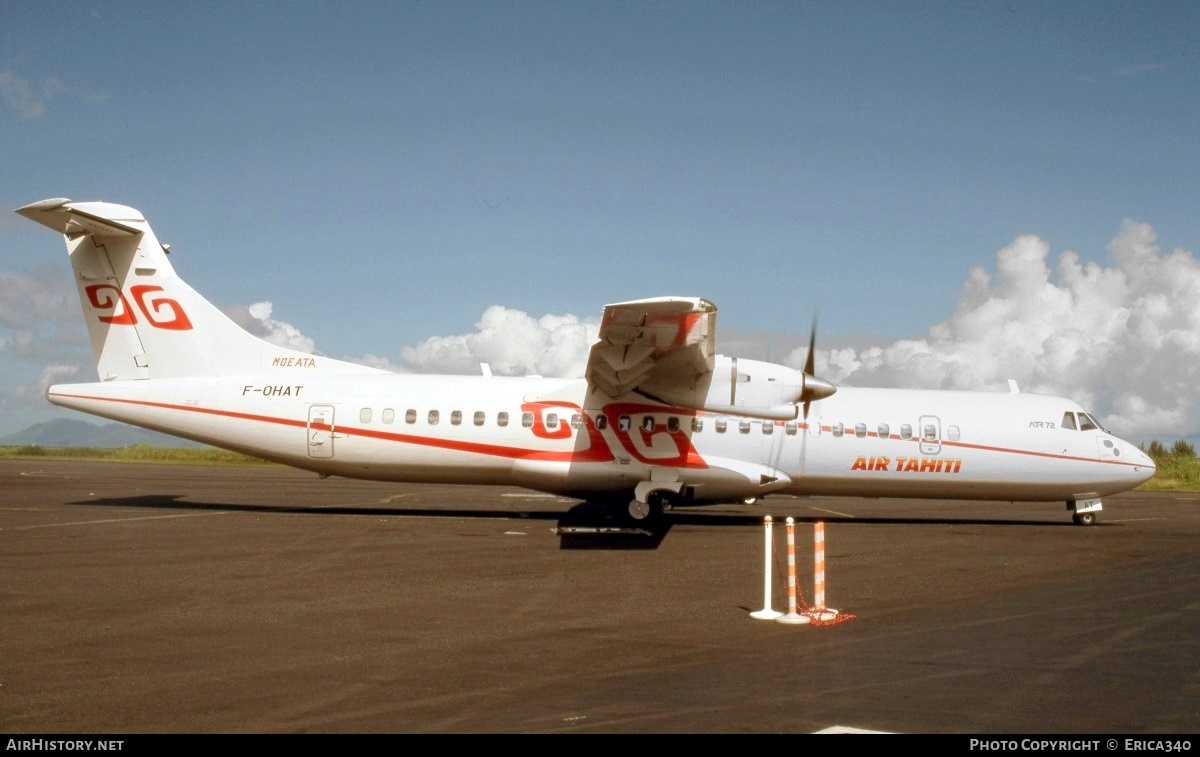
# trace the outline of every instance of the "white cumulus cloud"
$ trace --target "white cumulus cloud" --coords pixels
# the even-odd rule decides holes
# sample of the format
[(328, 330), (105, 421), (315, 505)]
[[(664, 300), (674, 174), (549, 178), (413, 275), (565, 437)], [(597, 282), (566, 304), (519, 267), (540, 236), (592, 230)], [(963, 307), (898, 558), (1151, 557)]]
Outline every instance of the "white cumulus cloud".
[(408, 369), (419, 372), (478, 373), (480, 363), (488, 363), (496, 375), (541, 375), (559, 377), (577, 377), (583, 375), (589, 349), (598, 336), (599, 319), (581, 319), (573, 315), (546, 315), (536, 318), (522, 311), (495, 305), (485, 311), (476, 325), (477, 331), (466, 335), (431, 337), (414, 346), (402, 349), (402, 361)]
[(296, 327), (289, 323), (272, 318), (273, 305), (269, 300), (251, 304), (248, 308), (226, 311), (233, 321), (251, 333), (275, 345), (303, 352), (317, 354), (314, 340), (306, 336)]
[(0, 98), (23, 118), (28, 119), (37, 118), (45, 114), (48, 103), (57, 96), (63, 94), (72, 95), (88, 102), (97, 104), (105, 102), (108, 98), (108, 93), (88, 91), (67, 86), (55, 76), (44, 77), (41, 81), (32, 81), (16, 74), (8, 69), (0, 70)]
[(47, 389), (52, 385), (62, 383), (95, 381), (95, 372), (89, 364), (86, 371), (81, 364), (53, 364), (43, 367), (37, 380), (31, 384), (17, 384), (8, 391), (8, 399), (19, 402), (42, 402)]
[(24, 118), (35, 118), (44, 114), (47, 102), (65, 89), (60, 81), (55, 77), (47, 77), (39, 83), (31, 82), (4, 69), (0, 74), (0, 97)]
[[(1178, 248), (1166, 254), (1157, 247), (1155, 231), (1147, 224), (1127, 221), (1109, 247), (1114, 265), (1085, 262), (1077, 252), (1064, 251), (1052, 262), (1050, 243), (1034, 235), (1021, 236), (997, 253), (995, 275), (979, 267), (970, 271), (957, 307), (948, 320), (930, 327), (926, 337), (855, 349), (818, 350), (817, 371), (823, 378), (848, 385), (1003, 390), (1007, 379), (1016, 379), (1022, 389), (1070, 397), (1096, 412), (1116, 433), (1137, 437), (1193, 437), (1200, 428), (1200, 405), (1196, 402), (1200, 384), (1200, 263), (1192, 253)], [(803, 365), (804, 350), (795, 350), (785, 362), (796, 367)]]
[(30, 274), (0, 271), (0, 325), (11, 329), (30, 328), (43, 321), (78, 321), (80, 316), (77, 296), (71, 284), (71, 276), (60, 264), (45, 263), (37, 266)]
[(77, 297), (68, 274), (60, 264), (46, 263), (38, 266), (30, 273), (0, 271), (0, 352), (25, 360), (39, 362), (74, 362), (90, 354)]

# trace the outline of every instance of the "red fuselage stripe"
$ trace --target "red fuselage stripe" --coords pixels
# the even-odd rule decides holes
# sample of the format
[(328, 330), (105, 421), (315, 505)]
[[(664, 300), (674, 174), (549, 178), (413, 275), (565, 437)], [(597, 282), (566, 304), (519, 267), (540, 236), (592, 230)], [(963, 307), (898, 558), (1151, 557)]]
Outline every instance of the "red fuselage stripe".
[[(336, 425), (337, 433), (436, 448), (518, 459), (525, 458), (552, 461), (604, 461), (612, 459), (606, 451), (589, 450), (579, 451), (551, 451), (462, 441), (380, 431)], [(292, 419), (209, 408), (151, 401), (70, 394), (54, 394), (50, 396), (139, 406), (217, 416), (298, 428), (313, 428), (329, 431), (333, 430), (329, 424), (310, 423), (302, 419)], [(941, 440), (941, 446), (1044, 458), (1132, 467), (1145, 467), (1139, 463), (1083, 457), (1036, 451)], [(916, 437), (906, 440), (896, 435), (881, 437), (870, 431), (867, 436), (920, 444), (920, 439)], [(797, 427), (807, 433), (807, 424), (800, 423)]]
[[(585, 451), (581, 456), (571, 452), (549, 451), (451, 440), (371, 430), (335, 425), (338, 433), (386, 440), (423, 446), (502, 457), (556, 461), (588, 460), (592, 455)], [(139, 406), (232, 418), (242, 420), (301, 428), (311, 427), (320, 430), (333, 431), (329, 423), (310, 423), (304, 420), (282, 418), (217, 409), (150, 401), (69, 394), (55, 394), (51, 396)]]

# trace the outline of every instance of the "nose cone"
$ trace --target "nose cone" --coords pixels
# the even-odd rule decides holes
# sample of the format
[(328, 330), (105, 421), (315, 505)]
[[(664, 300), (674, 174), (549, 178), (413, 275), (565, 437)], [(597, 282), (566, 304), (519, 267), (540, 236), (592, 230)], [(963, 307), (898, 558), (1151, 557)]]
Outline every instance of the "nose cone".
[(1126, 461), (1133, 463), (1133, 467), (1130, 469), (1133, 477), (1136, 481), (1135, 485), (1139, 485), (1153, 478), (1156, 472), (1156, 463), (1143, 451), (1130, 443), (1125, 443)]

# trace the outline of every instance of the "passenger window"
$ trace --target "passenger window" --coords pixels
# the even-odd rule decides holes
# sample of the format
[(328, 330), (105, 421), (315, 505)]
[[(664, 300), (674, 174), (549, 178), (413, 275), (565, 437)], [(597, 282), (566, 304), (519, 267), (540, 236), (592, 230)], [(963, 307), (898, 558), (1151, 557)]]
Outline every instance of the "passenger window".
[(365, 424), (370, 423), (372, 416), (372, 410), (369, 408), (362, 408), (360, 411), (360, 422)]
[(608, 425), (607, 419), (605, 414), (602, 413), (597, 415), (595, 421), (597, 429), (602, 430), (606, 429)]
[(1068, 411), (1064, 413), (1062, 421), (1062, 428), (1070, 430), (1077, 430), (1076, 422), (1074, 413)]
[(960, 428), (956, 425), (951, 425), (947, 427), (947, 439), (950, 441), (958, 441), (960, 437)]
[(890, 438), (890, 429), (889, 425), (885, 423), (881, 423), (878, 427), (877, 432), (879, 438), (884, 439)]
[(937, 439), (937, 431), (935, 425), (925, 425), (923, 429), (923, 434), (925, 439), (929, 441), (933, 441)]
[(692, 428), (693, 432), (701, 432), (703, 429), (703, 419), (699, 416), (694, 416), (692, 420)]
[(832, 432), (835, 437), (839, 437), (843, 436), (844, 432), (844, 426), (841, 422), (832, 426)]
[(558, 417), (556, 413), (548, 413), (546, 416), (546, 427), (549, 429), (556, 429), (558, 425)]
[(772, 435), (775, 427), (775, 422), (773, 422), (765, 419), (762, 423), (762, 431), (764, 435)]
[(533, 426), (534, 417), (532, 412), (523, 412), (521, 420), (523, 427), (529, 428)]
[(575, 429), (580, 429), (583, 425), (583, 417), (580, 413), (572, 414), (570, 421), (570, 425)]
[(451, 417), (451, 421), (452, 425), (460, 425), (462, 421), (462, 415), (461, 411), (456, 410), (452, 412)]
[(429, 425), (434, 425), (438, 424), (440, 418), (440, 414), (438, 410), (430, 410), (428, 414), (428, 419), (427, 421)]
[(497, 415), (497, 425), (501, 427), (506, 427), (509, 422), (509, 412), (499, 412)]
[(866, 424), (864, 423), (858, 423), (855, 427), (855, 436), (859, 438), (865, 438), (867, 433)]
[(674, 416), (668, 417), (668, 433), (675, 433), (679, 431), (680, 427), (680, 423), (678, 417)]
[(651, 416), (644, 416), (642, 423), (642, 429), (646, 432), (650, 432), (654, 431), (655, 427), (655, 419)]
[(909, 440), (912, 438), (913, 434), (912, 428), (910, 424), (902, 424), (901, 429), (900, 437), (904, 440)]
[(786, 435), (795, 435), (797, 432), (797, 423), (794, 421), (787, 421), (784, 425)]
[(715, 430), (719, 433), (725, 433), (727, 426), (727, 422), (725, 418), (720, 418), (715, 421)]
[(739, 422), (739, 431), (744, 434), (749, 433), (751, 425), (749, 419), (741, 419)]
[(382, 422), (385, 424), (392, 424), (394, 421), (394, 415), (395, 417), (394, 409), (390, 408), (385, 408), (382, 413)]
[(630, 416), (624, 415), (619, 416), (618, 427), (620, 431), (628, 431), (631, 427), (631, 420)]
[(414, 409), (407, 409), (405, 416), (405, 422), (409, 424), (414, 424), (417, 419), (417, 411)]
[(475, 426), (481, 426), (485, 424), (486, 417), (484, 411), (475, 411), (473, 415), (473, 422)]

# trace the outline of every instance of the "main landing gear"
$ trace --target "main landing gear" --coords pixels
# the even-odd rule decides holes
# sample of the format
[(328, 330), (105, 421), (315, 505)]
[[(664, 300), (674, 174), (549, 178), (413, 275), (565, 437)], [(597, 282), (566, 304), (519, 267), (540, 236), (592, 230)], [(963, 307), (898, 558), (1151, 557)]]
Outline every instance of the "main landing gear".
[(629, 502), (627, 510), (630, 519), (637, 525), (648, 525), (661, 519), (664, 512), (669, 511), (678, 500), (683, 498), (683, 483), (678, 481), (665, 482), (643, 481), (636, 486), (633, 499)]
[(661, 519), (664, 512), (669, 511), (673, 504), (670, 492), (654, 491), (644, 495), (644, 500), (636, 497), (629, 502), (627, 510), (630, 519), (640, 525), (648, 525)]
[[(640, 487), (635, 493), (635, 497), (628, 503), (627, 510), (629, 519), (638, 524), (646, 524), (660, 519), (664, 513), (671, 510), (674, 506), (688, 502), (685, 494), (672, 488), (656, 488), (652, 489)], [(754, 506), (763, 500), (759, 495), (728, 500), (731, 502)]]

